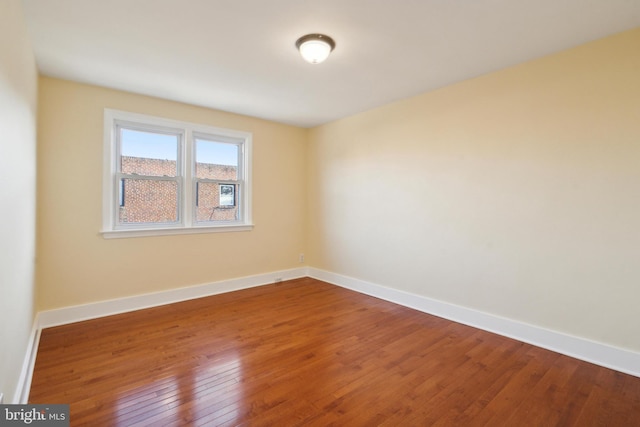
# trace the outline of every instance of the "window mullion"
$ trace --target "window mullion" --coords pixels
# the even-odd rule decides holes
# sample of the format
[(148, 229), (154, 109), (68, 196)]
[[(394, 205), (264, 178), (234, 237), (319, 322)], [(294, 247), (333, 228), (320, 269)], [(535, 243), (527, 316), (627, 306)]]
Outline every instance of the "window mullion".
[(183, 178), (181, 187), (183, 194), (182, 201), (184, 217), (183, 222), (184, 226), (191, 227), (194, 221), (195, 187), (193, 177), (195, 172), (194, 167), (193, 131), (190, 129), (185, 129), (183, 136), (183, 142), (181, 148), (182, 160), (182, 174)]

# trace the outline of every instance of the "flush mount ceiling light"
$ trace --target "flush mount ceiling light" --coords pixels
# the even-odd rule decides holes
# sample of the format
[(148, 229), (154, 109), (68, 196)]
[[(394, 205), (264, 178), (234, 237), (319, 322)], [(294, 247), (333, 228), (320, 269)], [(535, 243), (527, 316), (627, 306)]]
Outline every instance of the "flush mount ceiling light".
[(308, 62), (312, 64), (317, 64), (326, 60), (330, 53), (335, 47), (335, 43), (333, 39), (328, 36), (321, 34), (309, 34), (299, 38), (296, 42), (296, 46), (300, 52), (301, 56)]

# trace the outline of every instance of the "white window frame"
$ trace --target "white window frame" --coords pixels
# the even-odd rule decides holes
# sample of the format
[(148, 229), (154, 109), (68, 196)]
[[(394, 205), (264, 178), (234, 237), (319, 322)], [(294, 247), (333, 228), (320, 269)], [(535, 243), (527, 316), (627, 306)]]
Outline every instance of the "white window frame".
[[(253, 227), (251, 213), (251, 165), (252, 133), (209, 126), (110, 109), (104, 109), (103, 192), (103, 219), (101, 232), (104, 238), (121, 238), (166, 235), (240, 231), (250, 231)], [(170, 180), (178, 182), (178, 220), (174, 223), (152, 224), (118, 224), (118, 210), (120, 206), (120, 178), (129, 176), (119, 172), (117, 162), (119, 157), (118, 130), (119, 125), (130, 129), (179, 135), (179, 143), (176, 170), (177, 178), (155, 177), (151, 179)], [(196, 221), (196, 181), (211, 181), (195, 178), (195, 138), (217, 140), (237, 144), (239, 148), (238, 181), (219, 181), (225, 184), (238, 184), (238, 190), (235, 195), (238, 208), (238, 220), (228, 221)]]

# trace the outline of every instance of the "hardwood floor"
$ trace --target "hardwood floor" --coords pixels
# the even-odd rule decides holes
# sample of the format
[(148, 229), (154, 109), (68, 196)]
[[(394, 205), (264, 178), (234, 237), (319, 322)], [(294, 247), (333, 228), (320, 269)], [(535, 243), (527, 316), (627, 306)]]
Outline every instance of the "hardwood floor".
[(314, 426), (640, 426), (640, 378), (630, 376), (314, 280), (307, 278), (43, 330), (30, 395), (30, 403), (70, 403), (72, 426), (169, 426), (173, 425)]

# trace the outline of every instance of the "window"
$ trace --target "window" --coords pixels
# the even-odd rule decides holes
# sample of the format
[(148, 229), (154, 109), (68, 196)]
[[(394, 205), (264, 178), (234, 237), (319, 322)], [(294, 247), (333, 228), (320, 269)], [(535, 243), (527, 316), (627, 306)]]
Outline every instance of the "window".
[(224, 231), (241, 231), (251, 229), (250, 192), (251, 133), (211, 127), (106, 109), (105, 114), (105, 159), (103, 191), (103, 232), (105, 237), (130, 237), (147, 235), (193, 233)]

